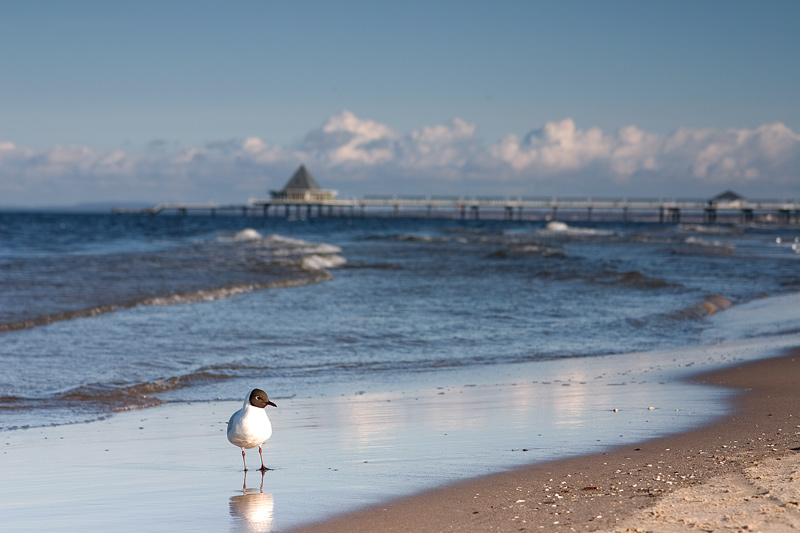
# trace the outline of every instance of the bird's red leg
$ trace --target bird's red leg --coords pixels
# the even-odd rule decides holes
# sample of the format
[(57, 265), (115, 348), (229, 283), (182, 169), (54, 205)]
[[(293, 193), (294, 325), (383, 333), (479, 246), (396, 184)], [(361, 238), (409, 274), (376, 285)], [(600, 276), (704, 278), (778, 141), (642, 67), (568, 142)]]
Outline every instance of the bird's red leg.
[(260, 470), (263, 472), (267, 471), (268, 470), (265, 466), (263, 460), (262, 449), (260, 445), (259, 447), (259, 454), (261, 458), (261, 466)]
[(242, 454), (244, 467), (244, 471), (247, 472), (246, 462), (245, 457), (245, 451), (243, 447), (242, 450)]

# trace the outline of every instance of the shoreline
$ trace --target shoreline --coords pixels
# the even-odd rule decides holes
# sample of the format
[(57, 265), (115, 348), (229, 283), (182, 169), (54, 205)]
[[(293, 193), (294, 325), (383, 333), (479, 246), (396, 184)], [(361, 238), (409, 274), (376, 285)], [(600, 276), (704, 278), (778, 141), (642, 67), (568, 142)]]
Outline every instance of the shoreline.
[(509, 531), (532, 530), (561, 531), (641, 531), (712, 530), (717, 528), (787, 530), (800, 527), (800, 404), (800, 347), (782, 356), (737, 364), (690, 378), (692, 383), (738, 389), (731, 414), (700, 428), (632, 445), (621, 446), (604, 453), (556, 460), (471, 479), (358, 510), (322, 522), (292, 529), (296, 533), (380, 531)]
[[(452, 374), (438, 386), (429, 381), (423, 389), (310, 398), (277, 398), (278, 408), (269, 413), (276, 431), (264, 448), (264, 460), (271, 469), (264, 477), (253, 471), (243, 476), (240, 452), (225, 439), (226, 422), (241, 401), (171, 403), (150, 409), (123, 412), (98, 422), (22, 429), (2, 433), (0, 464), (6, 482), (0, 486), (0, 514), (10, 530), (48, 529), (60, 524), (87, 531), (173, 531), (177, 529), (264, 531), (335, 531), (412, 530), (416, 531), (557, 530), (612, 530), (627, 517), (709, 477), (703, 462), (734, 450), (706, 438), (702, 454), (684, 452), (706, 431), (739, 414), (731, 411), (733, 391), (706, 370), (764, 365), (767, 382), (785, 380), (792, 391), (800, 376), (798, 368), (781, 368), (779, 356), (800, 343), (796, 336), (728, 346), (507, 367), (477, 383), (453, 386), (468, 375)], [(769, 358), (746, 364), (741, 358), (760, 355)], [(248, 465), (258, 460), (256, 449), (247, 452)], [(526, 370), (533, 371), (538, 381), (522, 380)], [(778, 418), (789, 402), (770, 409)], [(740, 396), (737, 401), (747, 408), (750, 396)], [(793, 420), (782, 431), (797, 431)], [(669, 436), (641, 443), (656, 434)], [(791, 414), (800, 412), (795, 398)]]

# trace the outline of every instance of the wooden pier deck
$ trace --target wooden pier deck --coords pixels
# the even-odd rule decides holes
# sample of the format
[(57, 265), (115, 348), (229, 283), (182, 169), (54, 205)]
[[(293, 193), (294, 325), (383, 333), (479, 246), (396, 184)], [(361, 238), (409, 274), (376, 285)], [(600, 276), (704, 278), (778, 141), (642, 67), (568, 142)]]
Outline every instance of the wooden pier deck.
[(724, 218), (747, 222), (761, 220), (778, 223), (800, 223), (800, 200), (741, 200), (717, 203), (707, 199), (604, 198), (552, 197), (497, 197), (391, 196), (387, 195), (348, 199), (335, 199), (302, 201), (294, 198), (250, 199), (247, 204), (197, 204), (163, 203), (147, 209), (113, 209), (114, 213), (122, 214), (129, 213), (155, 215), (169, 210), (184, 215), (191, 211), (205, 211), (214, 214), (221, 211), (256, 215), (295, 216), (299, 218), (317, 216), (363, 217), (370, 216), (411, 216), (416, 217), (478, 219), (482, 213), (511, 220), (542, 216), (554, 220), (567, 213), (590, 221), (600, 213), (605, 218), (619, 214), (623, 220), (649, 218), (664, 222), (678, 223), (686, 214), (707, 223), (714, 223)]

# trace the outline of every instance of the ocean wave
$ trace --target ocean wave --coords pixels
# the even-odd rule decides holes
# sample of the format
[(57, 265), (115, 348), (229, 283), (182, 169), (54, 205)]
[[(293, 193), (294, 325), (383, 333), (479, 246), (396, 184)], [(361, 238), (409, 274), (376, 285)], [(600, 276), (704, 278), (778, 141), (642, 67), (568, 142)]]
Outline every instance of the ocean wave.
[(375, 263), (357, 262), (353, 263), (348, 261), (347, 263), (342, 265), (342, 268), (347, 269), (363, 269), (386, 270), (403, 270), (404, 267), (402, 265), (394, 263)]
[(379, 240), (386, 241), (405, 242), (434, 243), (449, 242), (451, 239), (447, 237), (441, 236), (436, 237), (423, 234), (394, 234), (392, 235), (368, 237), (369, 240)]
[(252, 283), (206, 289), (175, 294), (162, 297), (150, 297), (141, 299), (130, 306), (146, 305), (163, 306), (197, 302), (206, 302), (219, 300), (253, 291), (273, 289), (300, 287), (332, 279), (332, 275), (317, 268), (318, 271), (308, 276), (291, 279), (258, 283)]
[(725, 243), (718, 241), (710, 241), (696, 237), (688, 237), (683, 239), (680, 246), (673, 248), (672, 253), (675, 255), (696, 255), (719, 256), (731, 256), (736, 254), (736, 245)]
[(538, 233), (547, 234), (565, 235), (570, 236), (611, 236), (617, 234), (613, 231), (609, 230), (603, 230), (591, 228), (583, 228), (570, 226), (563, 222), (559, 221), (550, 221), (545, 227), (538, 231)]
[(489, 257), (496, 258), (506, 258), (510, 256), (514, 256), (535, 255), (545, 257), (566, 257), (567, 253), (562, 249), (557, 249), (549, 246), (537, 244), (524, 244), (526, 245), (515, 246), (493, 252)]
[(559, 232), (567, 232), (570, 228), (566, 223), (558, 221), (551, 221), (546, 225), (544, 229), (548, 231)]
[(0, 323), (0, 332), (12, 331), (32, 328), (47, 325), (59, 321), (93, 317), (112, 312), (124, 307), (117, 305), (103, 305), (89, 308), (50, 314), (20, 321), (5, 323)]
[(271, 252), (276, 256), (284, 256), (318, 254), (337, 254), (342, 252), (340, 247), (326, 243), (316, 243), (275, 234), (265, 236), (253, 228), (246, 228), (233, 234), (223, 232), (219, 234), (218, 240), (223, 243), (238, 243), (249, 246), (257, 246)]
[(706, 240), (696, 237), (688, 237), (682, 240), (686, 244), (705, 247), (718, 247), (736, 249), (733, 245), (725, 243), (718, 241), (710, 241)]
[(620, 272), (604, 270), (599, 273), (589, 274), (581, 274), (575, 271), (567, 272), (555, 273), (547, 271), (543, 271), (538, 274), (541, 277), (553, 277), (553, 279), (560, 281), (570, 281), (579, 280), (591, 283), (605, 285), (613, 285), (623, 287), (629, 287), (637, 289), (656, 289), (676, 287), (681, 285), (657, 278), (653, 278), (646, 275), (641, 271), (634, 271)]
[[(110, 413), (155, 407), (166, 402), (155, 395), (161, 393), (228, 380), (231, 376), (202, 369), (187, 375), (158, 379), (150, 382), (119, 386), (101, 383), (83, 385), (54, 396), (38, 398), (11, 396), (0, 396), (0, 413), (6, 413), (4, 421), (0, 425), (0, 430), (10, 430), (22, 428), (85, 422), (102, 419)], [(32, 425), (26, 422), (32, 418), (38, 422)], [(42, 412), (31, 418), (30, 411)]]
[(233, 236), (233, 240), (237, 241), (252, 240), (258, 240), (264, 237), (257, 231), (251, 228), (247, 228), (238, 232)]
[[(275, 235), (264, 236), (254, 229), (248, 228), (235, 233), (220, 233), (214, 238), (192, 241), (191, 245), (154, 253), (125, 253), (87, 259), (82, 256), (70, 257), (52, 265), (40, 264), (32, 293), (36, 298), (38, 312), (20, 316), (8, 311), (0, 320), (0, 332), (29, 329), (61, 321), (92, 317), (139, 306), (166, 306), (186, 303), (215, 301), (259, 290), (296, 287), (328, 280), (332, 277), (326, 270), (347, 264), (338, 246)], [(46, 298), (50, 286), (60, 300)], [(56, 270), (60, 271), (59, 276), (51, 275)]]
[(733, 305), (731, 301), (725, 297), (719, 294), (713, 294), (708, 296), (702, 301), (694, 305), (680, 309), (670, 314), (670, 317), (681, 320), (701, 320), (718, 312), (726, 310)]
[(94, 384), (81, 386), (56, 396), (59, 402), (66, 402), (72, 405), (89, 404), (98, 404), (112, 411), (121, 411), (146, 408), (161, 405), (164, 401), (152, 395), (173, 390), (215, 382), (223, 381), (229, 379), (228, 375), (201, 370), (191, 374), (160, 379), (148, 382), (116, 387), (106, 384)]
[(35, 328), (61, 321), (94, 317), (108, 313), (140, 306), (165, 306), (199, 302), (207, 302), (219, 300), (250, 292), (262, 290), (301, 287), (329, 280), (334, 277), (322, 267), (307, 268), (310, 273), (294, 278), (266, 282), (232, 285), (177, 293), (161, 296), (146, 297), (132, 301), (119, 304), (95, 306), (90, 308), (51, 314), (20, 321), (8, 323), (0, 323), (0, 332), (4, 332)]
[(660, 288), (676, 286), (676, 284), (655, 278), (650, 278), (640, 271), (629, 271), (621, 274), (616, 281), (616, 285), (632, 286), (640, 288)]
[(711, 224), (679, 224), (677, 229), (681, 232), (687, 233), (710, 234), (733, 234), (739, 232), (733, 227)]
[(347, 262), (343, 257), (336, 255), (321, 255), (314, 254), (303, 257), (302, 262), (302, 268), (309, 270), (321, 270), (343, 266)]

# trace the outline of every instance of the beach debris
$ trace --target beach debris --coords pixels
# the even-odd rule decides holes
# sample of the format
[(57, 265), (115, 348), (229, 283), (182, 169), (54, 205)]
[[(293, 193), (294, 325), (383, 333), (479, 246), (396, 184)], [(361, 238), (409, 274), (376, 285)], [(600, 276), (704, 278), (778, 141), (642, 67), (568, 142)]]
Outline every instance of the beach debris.
[(651, 406), (647, 408), (649, 409), (647, 410), (651, 410), (651, 411), (655, 409), (653, 406)]

